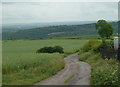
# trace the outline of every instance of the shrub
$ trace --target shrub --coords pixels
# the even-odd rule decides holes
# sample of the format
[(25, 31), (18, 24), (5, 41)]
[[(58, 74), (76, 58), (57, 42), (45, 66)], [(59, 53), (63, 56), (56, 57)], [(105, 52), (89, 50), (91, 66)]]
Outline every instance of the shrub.
[(120, 86), (119, 77), (120, 77), (119, 66), (120, 63), (115, 59), (104, 60), (98, 53), (94, 53), (90, 51), (88, 52), (84, 52), (80, 55), (79, 60), (80, 60), (84, 61), (88, 63), (92, 66), (91, 79), (91, 85), (93, 85), (93, 87), (96, 87), (98, 85), (102, 85), (106, 87), (106, 86), (111, 87), (118, 87)]
[(97, 40), (90, 40), (80, 49), (84, 52), (87, 52), (91, 50), (95, 52), (99, 52), (100, 50), (100, 48), (108, 49), (113, 48), (113, 41), (109, 40), (107, 41), (103, 44), (101, 41)]
[(63, 48), (59, 46), (54, 46), (56, 47), (44, 47), (40, 49), (37, 50), (36, 53), (56, 53), (54, 52), (64, 53)]
[(91, 56), (91, 52), (84, 52), (86, 53), (81, 53), (79, 59), (81, 61), (85, 61)]
[(87, 42), (83, 47), (83, 48), (80, 49), (84, 52), (87, 52), (91, 50), (96, 51), (94, 52), (99, 52), (100, 47), (102, 46), (102, 42), (97, 40), (91, 40)]
[(113, 40), (108, 40), (110, 41), (106, 41), (106, 44), (107, 48), (114, 48), (114, 45)]
[(54, 48), (53, 46), (53, 52), (55, 52), (64, 53), (63, 48), (59, 46), (55, 46)]
[[(110, 85), (110, 87), (112, 87), (112, 85), (116, 85), (116, 86), (117, 87), (118, 84), (119, 86), (120, 84), (118, 78), (119, 75), (117, 74), (119, 74), (118, 69), (118, 62), (114, 60), (110, 60), (106, 61), (106, 63), (104, 63), (104, 61), (101, 62), (105, 64), (102, 64), (100, 65), (102, 66), (98, 66), (94, 68), (93, 67), (92, 76), (92, 84), (95, 85)], [(115, 64), (113, 64), (109, 63), (111, 64), (108, 63), (111, 62)]]
[(99, 52), (101, 47), (104, 45), (101, 43), (96, 43), (98, 44), (94, 44), (93, 49), (94, 52)]
[(91, 50), (91, 46), (90, 42), (87, 43), (80, 49), (84, 52), (89, 52), (87, 51)]

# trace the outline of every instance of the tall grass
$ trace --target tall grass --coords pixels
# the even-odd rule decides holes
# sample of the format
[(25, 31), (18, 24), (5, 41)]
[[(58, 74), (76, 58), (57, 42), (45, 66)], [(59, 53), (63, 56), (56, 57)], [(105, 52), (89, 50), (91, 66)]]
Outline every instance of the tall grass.
[(20, 84), (24, 85), (24, 84), (28, 85), (29, 79), (33, 80), (33, 83), (36, 79), (33, 78), (38, 78), (38, 81), (40, 81), (45, 78), (51, 76), (55, 74), (60, 70), (63, 68), (64, 68), (64, 63), (65, 65), (62, 55), (58, 54), (59, 53), (53, 54), (33, 54), (35, 53), (31, 54), (27, 53), (28, 54), (14, 54), (10, 55), (12, 54), (5, 55), (6, 59), (4, 60), (3, 58), (3, 68), (2, 68), (4, 76), (3, 74), (3, 84), (13, 84), (11, 85), (18, 84), (16, 85)]
[(55, 63), (57, 62), (57, 59), (60, 63), (62, 59), (63, 61), (62, 55), (58, 54), (59, 53), (53, 54), (48, 54), (46, 53), (42, 54), (44, 53), (40, 54), (31, 53), (27, 53), (25, 54), (8, 54), (4, 55), (5, 59), (3, 57), (3, 65), (2, 70), (4, 74), (10, 73), (10, 72), (14, 73), (12, 72), (17, 72), (23, 69), (26, 70), (30, 68), (34, 68), (40, 66), (44, 66), (45, 64), (43, 63), (47, 63), (47, 66), (51, 66), (48, 64), (52, 64), (50, 63), (51, 61)]

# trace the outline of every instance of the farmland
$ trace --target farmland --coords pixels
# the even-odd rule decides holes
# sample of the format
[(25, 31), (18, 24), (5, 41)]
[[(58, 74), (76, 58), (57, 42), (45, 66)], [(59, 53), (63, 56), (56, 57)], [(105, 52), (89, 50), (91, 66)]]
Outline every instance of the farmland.
[[(2, 66), (3, 74), (3, 84), (6, 85), (30, 85), (40, 81), (51, 76), (55, 74), (59, 71), (64, 68), (64, 64), (65, 64), (63, 59), (65, 54), (68, 54), (73, 53), (80, 49), (87, 41), (88, 40), (80, 40), (62, 39), (47, 39), (45, 40), (9, 40), (3, 41), (3, 68)], [(38, 54), (37, 55), (36, 50), (45, 46), (55, 46), (58, 45), (64, 48), (64, 54), (55, 53), (51, 54), (43, 53)]]

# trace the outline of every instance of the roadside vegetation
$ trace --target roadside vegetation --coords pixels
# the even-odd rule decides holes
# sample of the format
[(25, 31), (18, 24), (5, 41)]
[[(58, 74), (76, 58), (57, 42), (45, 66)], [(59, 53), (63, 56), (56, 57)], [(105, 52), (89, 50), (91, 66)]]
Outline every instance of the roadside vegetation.
[(92, 51), (88, 51), (90, 52), (86, 52), (80, 53), (79, 58), (80, 61), (83, 61), (88, 63), (92, 66), (91, 79), (91, 85), (95, 86), (96, 85), (120, 85), (118, 77), (120, 73), (118, 70), (119, 67), (118, 67), (120, 63), (115, 59), (112, 58), (108, 60), (109, 59), (103, 59), (99, 53), (95, 53)]
[[(109, 52), (107, 51), (112, 49), (111, 53), (112, 52), (114, 51), (113, 45), (113, 41), (110, 39), (113, 34), (113, 30), (114, 30), (111, 24), (104, 20), (99, 20), (95, 25), (95, 26), (98, 31), (99, 36), (100, 34), (101, 40), (96, 40), (96, 39), (88, 41), (81, 49), (80, 53), (79, 51), (80, 57), (79, 55), (79, 60), (82, 61), (89, 63), (92, 67), (91, 78), (91, 85), (95, 86), (98, 85), (107, 85), (105, 86), (109, 85), (109, 87), (114, 86), (118, 87), (119, 85), (120, 87), (119, 78), (120, 73), (119, 71), (119, 67), (120, 63), (117, 59), (117, 57), (109, 56), (106, 54)], [(104, 55), (102, 54), (104, 53)], [(104, 49), (104, 52), (103, 51)], [(109, 54), (110, 56), (110, 53)]]

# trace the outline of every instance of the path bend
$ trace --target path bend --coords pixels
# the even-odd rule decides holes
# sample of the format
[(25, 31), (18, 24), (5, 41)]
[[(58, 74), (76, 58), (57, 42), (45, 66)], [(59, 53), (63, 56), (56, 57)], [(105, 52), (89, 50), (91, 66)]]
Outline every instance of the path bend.
[(66, 63), (65, 68), (59, 72), (55, 75), (49, 78), (35, 84), (36, 85), (90, 85), (90, 80), (91, 74), (90, 76), (91, 72), (91, 67), (88, 63), (79, 61), (78, 58), (78, 54), (76, 53), (74, 54), (73, 54), (65, 58), (64, 59)]

